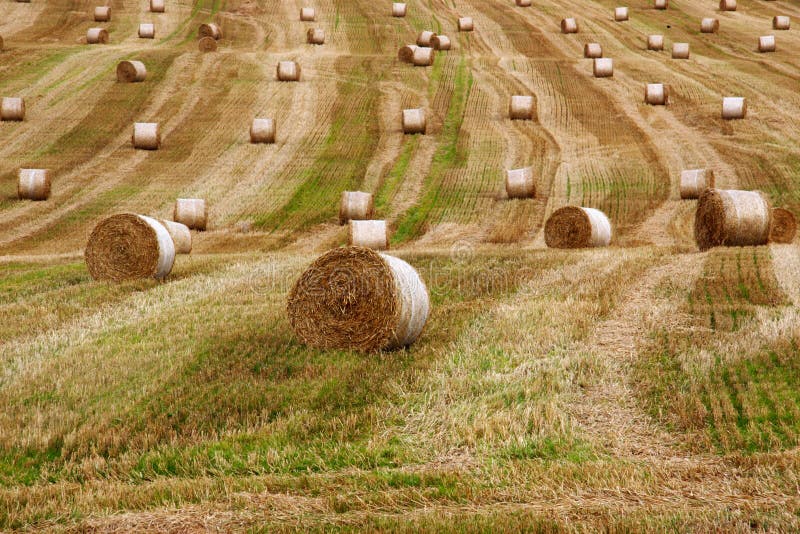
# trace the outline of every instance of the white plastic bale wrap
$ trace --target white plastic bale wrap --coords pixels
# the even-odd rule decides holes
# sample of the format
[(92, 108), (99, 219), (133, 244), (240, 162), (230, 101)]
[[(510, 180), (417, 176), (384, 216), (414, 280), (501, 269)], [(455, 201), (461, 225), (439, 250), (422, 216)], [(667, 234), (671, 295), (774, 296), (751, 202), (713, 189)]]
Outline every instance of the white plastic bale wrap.
[(588, 43), (584, 45), (584, 58), (589, 58), (593, 59), (602, 57), (602, 46), (598, 43)]
[(156, 271), (155, 278), (162, 279), (169, 275), (174, 264), (176, 252), (173, 240), (166, 228), (155, 219), (140, 214), (139, 217), (152, 227), (156, 234), (159, 246), (159, 257)]
[(790, 29), (790, 17), (786, 16), (775, 16), (772, 23), (773, 29), (777, 30), (781, 30), (785, 31)]
[(768, 35), (766, 36), (760, 36), (758, 42), (758, 51), (762, 53), (771, 52), (776, 51), (776, 43), (774, 35)]
[(397, 290), (400, 297), (401, 307), (400, 317), (395, 334), (387, 349), (401, 348), (413, 344), (419, 337), (427, 321), (430, 311), (430, 302), (427, 288), (416, 270), (403, 260), (386, 254), (379, 254), (387, 262), (392, 272)]
[(650, 105), (667, 105), (669, 102), (669, 87), (661, 83), (647, 83), (645, 91), (645, 102)]
[(689, 59), (690, 55), (690, 48), (689, 43), (673, 43), (672, 52), (672, 59)]
[(628, 8), (626, 7), (616, 7), (614, 13), (614, 20), (618, 22), (626, 21), (629, 19)]
[(155, 36), (155, 29), (154, 24), (150, 23), (143, 23), (139, 25), (138, 36), (141, 38), (153, 39)]
[(654, 51), (659, 51), (663, 50), (664, 46), (664, 39), (663, 35), (654, 34), (648, 35), (647, 42), (647, 49)]
[(591, 246), (598, 247), (608, 246), (610, 244), (612, 236), (612, 226), (607, 216), (601, 211), (597, 209), (582, 207), (581, 209), (588, 215), (591, 222), (592, 227)]
[(535, 197), (535, 184), (533, 167), (527, 167), (523, 168), (506, 170), (506, 193), (509, 198), (518, 198), (522, 199)]
[(597, 58), (593, 60), (593, 74), (595, 78), (613, 77), (613, 59), (609, 58)]
[(384, 250), (388, 248), (388, 236), (386, 222), (383, 220), (349, 220), (349, 244), (353, 246), (359, 246), (369, 248), (375, 250)]
[(394, 2), (392, 5), (392, 17), (405, 17), (407, 12), (407, 7), (405, 3)]
[(745, 97), (724, 97), (722, 105), (722, 118), (726, 120), (745, 119), (747, 112), (747, 105)]

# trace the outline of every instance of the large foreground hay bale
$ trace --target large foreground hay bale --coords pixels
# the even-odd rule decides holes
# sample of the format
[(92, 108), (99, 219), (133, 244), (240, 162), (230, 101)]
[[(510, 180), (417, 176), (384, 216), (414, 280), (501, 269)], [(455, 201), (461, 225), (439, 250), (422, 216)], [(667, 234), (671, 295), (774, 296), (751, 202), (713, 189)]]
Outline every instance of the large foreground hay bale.
[(415, 66), (419, 66), (424, 67), (433, 65), (434, 59), (434, 49), (429, 47), (417, 46), (413, 52), (412, 64)]
[(747, 111), (747, 105), (745, 97), (724, 97), (722, 105), (722, 118), (726, 120), (743, 119), (746, 117)]
[(472, 17), (460, 17), (457, 24), (459, 32), (468, 32), (474, 30), (474, 22)]
[(154, 13), (165, 13), (165, 0), (150, 0), (150, 11)]
[(385, 220), (349, 220), (348, 238), (350, 245), (370, 248), (376, 250), (384, 250), (388, 248), (388, 234)]
[(351, 349), (368, 352), (406, 347), (416, 341), (423, 329), (429, 315), (430, 303), (427, 288), (415, 269), (402, 260), (361, 247), (336, 248), (315, 260), (296, 282), (288, 297), (287, 312), (290, 324), (297, 337), (305, 344), (324, 349)]
[(5, 121), (23, 121), (25, 116), (26, 109), (24, 99), (20, 97), (3, 97), (0, 103), (0, 120)]
[(689, 59), (690, 54), (690, 50), (689, 43), (673, 43), (672, 52), (672, 59)]
[(110, 6), (97, 6), (94, 10), (94, 21), (99, 22), (106, 22), (110, 21)]
[(769, 242), (780, 243), (793, 243), (797, 232), (797, 220), (792, 212), (784, 208), (774, 208), (772, 211), (772, 223), (769, 238)]
[(435, 35), (431, 40), (431, 44), (433, 49), (438, 51), (447, 50), (451, 50), (451, 43), (450, 38), (444, 35)]
[(139, 38), (153, 39), (155, 35), (155, 29), (154, 24), (150, 23), (140, 23), (138, 30), (138, 34)]
[(51, 183), (48, 169), (24, 169), (20, 168), (18, 172), (18, 185), (17, 190), (19, 199), (23, 199), (39, 201), (48, 200), (51, 190)]
[(413, 63), (414, 52), (418, 45), (409, 44), (400, 48), (398, 54), (398, 59), (403, 62), (408, 63)]
[(713, 171), (709, 169), (690, 169), (681, 171), (680, 180), (680, 199), (697, 199), (706, 189), (715, 187), (715, 176)]
[(533, 167), (527, 167), (525, 168), (507, 170), (505, 185), (507, 196), (510, 198), (534, 198), (536, 189), (535, 184)]
[(628, 7), (616, 7), (614, 13), (614, 20), (618, 22), (626, 21), (630, 20), (629, 19)]
[(663, 35), (651, 34), (653, 35), (648, 35), (647, 42), (647, 49), (655, 51), (662, 51), (664, 47), (664, 39)]
[(87, 30), (87, 44), (107, 44), (109, 41), (109, 35), (107, 31), (103, 28), (91, 28)]
[(281, 61), (277, 64), (276, 73), (277, 80), (282, 81), (293, 81), (295, 82), (300, 80), (301, 68), (297, 62), (293, 61)]
[(325, 33), (323, 29), (319, 28), (310, 28), (307, 32), (307, 43), (317, 45), (323, 45), (325, 41)]
[(373, 194), (359, 191), (343, 191), (341, 197), (339, 213), (339, 224), (342, 225), (351, 220), (370, 220), (374, 215), (374, 207)]
[(545, 241), (548, 247), (555, 248), (577, 248), (609, 246), (612, 236), (612, 228), (609, 220), (605, 214), (597, 209), (573, 206), (566, 206), (555, 211), (548, 219), (545, 225)]
[(206, 23), (200, 25), (198, 29), (198, 38), (206, 37), (210, 37), (216, 40), (222, 39), (222, 32), (219, 26), (213, 23)]
[(199, 39), (198, 42), (198, 47), (199, 51), (203, 53), (212, 52), (216, 51), (218, 46), (217, 41), (212, 37), (205, 36)]
[(561, 20), (560, 27), (561, 25), (561, 32), (565, 34), (578, 33), (579, 29), (578, 24), (575, 18), (566, 18)]
[(768, 242), (771, 227), (772, 211), (769, 203), (764, 195), (758, 191), (750, 191), (706, 189), (699, 197), (695, 219), (695, 240), (701, 251), (717, 246), (741, 246), (762, 245)]
[(758, 40), (758, 52), (763, 53), (772, 52), (776, 52), (776, 45), (775, 36), (771, 35), (766, 36), (760, 36)]
[(202, 231), (206, 230), (207, 226), (207, 212), (206, 201), (203, 199), (197, 199), (177, 198), (173, 212), (173, 220), (183, 224), (192, 229)]
[(402, 128), (404, 134), (425, 134), (427, 124), (425, 110), (421, 108), (415, 109), (404, 109), (402, 113)]
[(312, 22), (316, 20), (316, 13), (314, 8), (310, 7), (305, 7), (300, 9), (300, 21), (307, 22)]
[(132, 144), (135, 149), (156, 150), (160, 147), (161, 142), (160, 131), (158, 123), (135, 123), (132, 138)]
[(650, 105), (668, 105), (669, 101), (669, 88), (667, 85), (659, 83), (647, 83), (645, 90), (645, 102)]
[(720, 0), (719, 7), (720, 11), (735, 11), (737, 8), (737, 0)]
[(158, 279), (166, 278), (173, 266), (175, 257), (175, 246), (166, 228), (156, 220), (146, 216), (127, 213), (109, 217), (97, 224), (91, 234), (85, 252), (85, 258), (89, 272), (93, 279), (119, 281), (133, 279), (154, 277)]
[(589, 58), (593, 59), (602, 57), (602, 46), (598, 43), (586, 43), (584, 46), (584, 58)]
[(192, 247), (192, 237), (190, 229), (184, 224), (163, 219), (158, 219), (159, 222), (165, 227), (173, 241), (176, 254), (190, 254)]
[(613, 60), (610, 58), (597, 58), (593, 60), (593, 74), (595, 78), (613, 77)]
[(719, 29), (719, 20), (715, 18), (703, 18), (701, 21), (701, 33), (717, 33)]
[(776, 16), (773, 18), (772, 25), (773, 29), (778, 30), (790, 30), (790, 17), (786, 16)]
[(512, 95), (509, 104), (509, 117), (513, 120), (532, 120), (534, 116), (534, 100), (533, 96), (521, 95)]
[(254, 118), (250, 130), (250, 142), (256, 144), (270, 144), (275, 143), (276, 133), (275, 123), (273, 118)]
[(117, 67), (116, 72), (118, 82), (129, 83), (143, 82), (146, 78), (147, 72), (146, 68), (143, 62), (134, 60), (124, 60), (119, 63)]
[(664, 10), (668, 9), (669, 5), (669, 0), (655, 0), (654, 3), (654, 9), (659, 10)]
[(431, 47), (431, 43), (432, 39), (435, 34), (431, 31), (421, 31), (418, 36), (416, 42), (417, 46), (424, 47)]
[(392, 17), (405, 17), (407, 12), (407, 5), (404, 3), (394, 2), (392, 5)]

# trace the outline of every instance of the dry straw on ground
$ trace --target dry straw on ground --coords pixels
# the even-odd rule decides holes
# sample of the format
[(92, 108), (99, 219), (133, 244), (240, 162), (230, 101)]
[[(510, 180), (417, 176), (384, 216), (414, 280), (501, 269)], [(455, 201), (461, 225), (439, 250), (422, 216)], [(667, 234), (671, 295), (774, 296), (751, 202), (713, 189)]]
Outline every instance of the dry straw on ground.
[(758, 40), (758, 51), (762, 53), (771, 52), (776, 52), (776, 43), (774, 35), (768, 35), (766, 36), (760, 36)]
[(165, 13), (165, 0), (150, 0), (150, 11), (156, 13)]
[(307, 32), (307, 43), (317, 45), (323, 45), (325, 41), (325, 33), (323, 29), (319, 28), (310, 28)]
[(321, 349), (350, 349), (367, 352), (394, 349), (410, 345), (420, 336), (429, 315), (430, 303), (427, 288), (415, 269), (402, 260), (361, 247), (336, 248), (315, 260), (296, 282), (288, 297), (287, 310), (290, 325), (301, 342)]
[(207, 229), (207, 207), (204, 199), (197, 199), (177, 198), (173, 212), (173, 220), (183, 224), (191, 229), (203, 231)]
[(612, 228), (609, 220), (605, 214), (597, 209), (573, 206), (566, 206), (555, 211), (546, 221), (544, 233), (547, 246), (553, 248), (579, 248), (609, 246), (612, 236)]
[(772, 224), (770, 229), (769, 242), (788, 244), (794, 241), (797, 231), (797, 220), (792, 212), (784, 208), (774, 208), (772, 211)]
[(435, 35), (431, 40), (431, 44), (433, 49), (438, 51), (447, 50), (451, 50), (451, 41), (448, 36), (442, 35)]
[(389, 247), (387, 226), (385, 220), (350, 220), (348, 224), (348, 241), (351, 246), (360, 246), (370, 248), (376, 250), (385, 250)]
[(154, 24), (150, 23), (143, 23), (139, 25), (138, 34), (139, 38), (143, 38), (152, 39), (155, 37), (155, 29)]
[(773, 29), (778, 30), (790, 30), (790, 17), (786, 16), (775, 16), (773, 18), (772, 25)]
[(472, 17), (462, 17), (458, 19), (458, 30), (461, 32), (468, 32), (474, 30), (474, 22)]
[(717, 33), (719, 29), (719, 20), (715, 18), (703, 18), (701, 21), (701, 33)]
[(690, 55), (690, 48), (689, 43), (673, 43), (672, 50), (672, 59), (689, 59)]
[(412, 62), (414, 66), (419, 66), (424, 67), (433, 65), (434, 59), (434, 49), (429, 47), (418, 46), (413, 50), (413, 55)]
[(595, 78), (613, 77), (613, 60), (610, 58), (597, 58), (593, 60), (593, 74)]
[(750, 246), (767, 244), (769, 238), (772, 219), (772, 211), (769, 202), (761, 192), (732, 190), (706, 189), (699, 197), (695, 220), (695, 240), (701, 251), (717, 246)]
[(309, 7), (305, 7), (300, 9), (300, 21), (307, 22), (312, 22), (316, 20), (316, 13), (314, 8)]
[(51, 190), (51, 182), (48, 169), (19, 169), (18, 174), (18, 183), (17, 190), (19, 199), (23, 199), (39, 201), (48, 200)]
[(110, 21), (110, 6), (97, 6), (94, 10), (94, 21), (99, 22), (106, 22)]
[(393, 2), (392, 7), (392, 17), (405, 17), (407, 12), (407, 5), (404, 3)]
[(91, 233), (85, 252), (85, 258), (89, 272), (93, 279), (119, 281), (133, 279), (154, 277), (158, 279), (166, 278), (173, 266), (175, 257), (175, 247), (173, 241), (165, 227), (155, 219), (141, 215), (125, 213), (109, 217), (100, 222)]
[(339, 213), (339, 224), (342, 225), (351, 220), (369, 220), (373, 218), (374, 214), (374, 207), (373, 194), (359, 191), (343, 191), (341, 197)]
[(509, 104), (509, 117), (513, 120), (532, 120), (534, 116), (534, 101), (533, 96), (523, 95), (512, 95)]
[(23, 121), (25, 116), (26, 110), (24, 98), (19, 97), (3, 97), (0, 103), (0, 120), (5, 121)]
[(575, 18), (566, 18), (561, 20), (560, 26), (561, 28), (561, 32), (565, 34), (574, 33), (578, 33), (579, 29), (578, 24)]
[(681, 171), (680, 180), (680, 199), (697, 199), (706, 189), (715, 187), (715, 176), (713, 171), (709, 169), (690, 169)]
[(418, 46), (413, 44), (409, 44), (400, 48), (398, 54), (398, 59), (403, 62), (409, 63), (413, 63), (414, 52)]
[(421, 31), (418, 36), (416, 42), (417, 46), (426, 47), (430, 47), (432, 39), (435, 35), (434, 32), (425, 30), (427, 31)]
[(300, 80), (301, 72), (301, 67), (296, 61), (280, 61), (277, 66), (276, 71), (276, 76), (278, 81), (293, 81), (295, 82)]
[(200, 52), (204, 53), (211, 52), (215, 52), (218, 46), (216, 40), (212, 37), (205, 36), (199, 39), (198, 42), (198, 48)]
[(584, 58), (589, 58), (593, 59), (602, 57), (602, 46), (598, 43), (586, 43), (584, 46)]
[(160, 147), (161, 141), (160, 131), (158, 123), (135, 123), (132, 138), (133, 147), (137, 149), (152, 150), (156, 150)]
[(618, 22), (627, 21), (629, 20), (628, 7), (616, 7), (614, 11), (614, 20)]
[(198, 37), (210, 37), (216, 40), (222, 39), (222, 33), (221, 29), (217, 24), (211, 23), (206, 23), (200, 25), (198, 29)]
[(648, 35), (647, 42), (647, 49), (655, 51), (662, 51), (664, 48), (664, 39), (663, 35), (654, 34)]
[(508, 198), (534, 198), (536, 189), (535, 184), (533, 167), (527, 167), (518, 169), (506, 170), (506, 176), (505, 187)]
[(270, 118), (255, 118), (251, 124), (250, 133), (250, 142), (255, 144), (259, 143), (268, 144), (274, 143), (276, 138), (276, 131), (274, 119)]
[(192, 237), (190, 229), (184, 224), (163, 219), (157, 220), (165, 227), (173, 241), (176, 254), (190, 254), (192, 247)]
[(128, 83), (142, 82), (146, 79), (147, 71), (143, 62), (134, 60), (126, 60), (119, 63), (116, 70), (117, 82)]
[(647, 83), (645, 90), (645, 103), (652, 105), (665, 105), (669, 104), (669, 86), (659, 83)]
[(747, 111), (747, 105), (745, 97), (724, 97), (722, 105), (722, 118), (726, 120), (743, 119), (746, 117)]
[(720, 0), (719, 5), (719, 9), (722, 11), (735, 11), (737, 8), (737, 0)]
[(664, 10), (668, 9), (669, 5), (669, 0), (655, 0), (654, 3), (654, 9), (660, 10)]
[(109, 41), (109, 35), (107, 31), (103, 28), (91, 28), (87, 30), (87, 34), (86, 39), (88, 44), (107, 44)]
[(402, 129), (405, 134), (425, 134), (427, 124), (425, 110), (421, 108), (417, 108), (415, 109), (405, 109), (402, 113)]

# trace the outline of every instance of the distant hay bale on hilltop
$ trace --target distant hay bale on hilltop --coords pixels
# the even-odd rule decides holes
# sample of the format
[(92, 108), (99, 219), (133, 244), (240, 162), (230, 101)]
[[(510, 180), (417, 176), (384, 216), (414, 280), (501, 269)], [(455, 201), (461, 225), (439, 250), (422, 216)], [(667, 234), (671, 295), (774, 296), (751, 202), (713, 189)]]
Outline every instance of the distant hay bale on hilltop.
[(220, 28), (217, 24), (211, 23), (206, 23), (200, 25), (198, 29), (198, 37), (210, 37), (216, 40), (222, 39), (222, 32)]
[(196, 199), (178, 198), (176, 200), (173, 212), (173, 220), (183, 224), (192, 229), (202, 231), (206, 230), (208, 217), (206, 203), (205, 199)]
[(116, 72), (118, 82), (127, 83), (133, 83), (142, 82), (146, 79), (147, 71), (143, 62), (134, 60), (126, 60), (120, 62), (117, 67)]
[(348, 231), (349, 245), (354, 246), (359, 246), (377, 250), (384, 250), (389, 247), (387, 226), (385, 220), (350, 220), (348, 223), (349, 227)]
[(689, 59), (690, 54), (690, 50), (689, 43), (673, 43), (672, 52), (672, 59)]
[(305, 7), (300, 9), (300, 21), (307, 22), (312, 22), (316, 20), (316, 12), (314, 8), (310, 7)]
[(584, 58), (591, 58), (593, 59), (602, 57), (602, 46), (598, 43), (586, 43), (584, 46)]
[(432, 39), (435, 34), (431, 31), (423, 31), (418, 34), (416, 45), (420, 47), (431, 47)]
[(425, 110), (421, 108), (417, 108), (415, 109), (404, 109), (402, 113), (402, 128), (404, 134), (425, 134), (427, 123)]
[(433, 65), (434, 59), (434, 49), (429, 47), (417, 46), (413, 52), (413, 57), (412, 62), (414, 66), (423, 67), (429, 66)]
[(668, 9), (669, 5), (669, 0), (655, 0), (654, 3), (654, 9), (659, 10), (664, 10)]
[(462, 17), (458, 19), (458, 28), (459, 32), (469, 32), (474, 30), (474, 22), (472, 17)]
[(772, 211), (772, 223), (769, 238), (770, 242), (787, 244), (794, 241), (797, 231), (797, 220), (792, 212), (784, 208), (774, 208)]
[(175, 245), (166, 228), (156, 220), (146, 216), (127, 213), (108, 217), (95, 226), (89, 238), (85, 252), (85, 258), (89, 272), (93, 279), (117, 281), (152, 277), (163, 280), (170, 272), (175, 261)]
[(216, 52), (218, 45), (216, 40), (212, 37), (205, 36), (198, 40), (198, 48), (201, 53)]
[(713, 171), (709, 169), (690, 169), (681, 171), (680, 180), (680, 199), (697, 199), (706, 189), (715, 187), (715, 176)]
[(150, 11), (154, 13), (165, 13), (165, 0), (150, 0)]
[(737, 8), (737, 0), (720, 0), (719, 7), (720, 11), (735, 11)]
[(0, 51), (2, 51), (4, 46), (4, 44), (2, 36), (0, 36)]
[(173, 241), (176, 254), (190, 254), (192, 247), (192, 236), (188, 227), (182, 223), (161, 219), (157, 220), (165, 227)]
[(525, 95), (512, 95), (509, 104), (509, 117), (513, 120), (532, 120), (534, 116), (534, 100), (533, 96)]
[(749, 246), (762, 245), (768, 243), (772, 220), (772, 212), (771, 207), (765, 196), (760, 191), (750, 191), (706, 189), (699, 197), (695, 220), (695, 240), (701, 251), (718, 246)]
[(110, 21), (110, 6), (97, 6), (94, 10), (94, 21), (99, 22), (106, 22)]
[(415, 269), (403, 260), (361, 247), (336, 248), (315, 260), (296, 282), (288, 297), (287, 312), (290, 325), (301, 342), (322, 349), (346, 349), (370, 352), (400, 348), (410, 345), (418, 339), (428, 319), (430, 304), (427, 288)]
[(613, 77), (613, 60), (610, 58), (596, 58), (593, 62), (593, 73), (594, 77), (598, 78)]
[(18, 172), (18, 185), (17, 190), (19, 199), (39, 201), (48, 200), (51, 190), (51, 182), (48, 169), (24, 169), (20, 168)]
[(516, 0), (516, 6), (521, 7), (530, 7), (532, 4), (532, 0)]
[(109, 35), (107, 31), (103, 28), (91, 28), (87, 30), (87, 44), (107, 44), (109, 41)]
[(647, 83), (645, 89), (645, 102), (650, 105), (669, 105), (669, 88), (667, 85), (660, 83)]
[(745, 97), (724, 97), (722, 105), (722, 118), (726, 120), (745, 119), (747, 112), (747, 105)]
[(325, 41), (325, 33), (323, 29), (319, 28), (310, 28), (307, 32), (307, 43), (317, 45), (323, 45)]
[(339, 224), (343, 225), (352, 220), (370, 220), (374, 215), (374, 207), (373, 194), (359, 191), (343, 191), (341, 197), (339, 213)]
[(0, 103), (0, 120), (5, 121), (23, 121), (25, 117), (26, 109), (24, 98), (19, 97), (3, 97)]
[(278, 81), (289, 81), (296, 82), (300, 80), (301, 72), (301, 67), (296, 61), (280, 61), (277, 66), (276, 75)]
[(719, 20), (715, 18), (703, 18), (701, 21), (701, 33), (717, 33), (719, 29)]
[(156, 150), (160, 147), (161, 141), (160, 131), (158, 123), (135, 123), (132, 138), (132, 144), (135, 149)]
[(579, 29), (578, 24), (575, 18), (566, 18), (561, 20), (560, 27), (561, 25), (561, 32), (564, 34), (578, 33)]
[(612, 236), (612, 229), (610, 221), (605, 214), (597, 209), (573, 206), (566, 206), (555, 211), (548, 219), (545, 225), (545, 242), (549, 248), (581, 248), (609, 246)]
[(664, 47), (664, 39), (663, 35), (651, 34), (653, 35), (648, 35), (647, 40), (647, 49), (654, 51), (662, 51)]
[(614, 13), (614, 20), (618, 22), (626, 21), (630, 20), (629, 19), (628, 7), (616, 7)]
[(786, 16), (774, 16), (772, 23), (773, 29), (778, 30), (790, 30), (790, 17)]
[(758, 50), (760, 53), (775, 52), (776, 50), (776, 43), (775, 38), (772, 34), (767, 36), (760, 36), (758, 40)]
[(392, 5), (392, 17), (405, 17), (407, 12), (407, 7), (405, 3), (394, 2)]
[(505, 189), (508, 197), (520, 199), (534, 198), (536, 189), (535, 185), (534, 172), (533, 167), (525, 167), (506, 171)]
[(270, 144), (275, 143), (276, 135), (276, 131), (274, 119), (270, 118), (255, 118), (252, 122), (250, 130), (250, 142), (254, 144)]
[(447, 36), (443, 35), (435, 35), (431, 40), (431, 44), (433, 49), (438, 51), (447, 50), (451, 50), (451, 41)]
[(155, 36), (155, 29), (154, 24), (150, 23), (143, 23), (139, 25), (138, 34), (139, 38), (153, 39)]

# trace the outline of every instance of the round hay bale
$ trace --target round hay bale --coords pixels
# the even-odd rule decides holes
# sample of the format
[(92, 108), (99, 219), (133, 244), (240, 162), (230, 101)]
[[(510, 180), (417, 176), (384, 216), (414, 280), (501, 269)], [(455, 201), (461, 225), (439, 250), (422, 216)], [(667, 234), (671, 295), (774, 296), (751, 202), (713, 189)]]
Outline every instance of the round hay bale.
[(386, 222), (383, 220), (350, 220), (348, 232), (349, 245), (354, 246), (359, 246), (377, 250), (385, 250), (389, 247)]
[(719, 7), (720, 11), (736, 11), (737, 7), (737, 0), (720, 0)]
[(277, 66), (276, 72), (277, 80), (280, 81), (293, 81), (295, 82), (300, 80), (301, 68), (297, 62), (293, 61), (280, 61)]
[(422, 31), (418, 36), (416, 44), (420, 47), (431, 47), (432, 39), (435, 34), (431, 31)]
[(695, 240), (700, 250), (705, 250), (717, 246), (749, 246), (762, 245), (768, 242), (771, 225), (772, 211), (769, 203), (764, 195), (758, 191), (723, 190), (710, 188), (705, 190), (699, 197), (695, 219)]
[(462, 17), (458, 19), (458, 28), (459, 32), (469, 32), (474, 30), (474, 22), (472, 17)]
[(158, 123), (135, 123), (132, 138), (132, 144), (135, 149), (156, 150), (160, 147), (161, 141), (160, 132)]
[(116, 70), (117, 82), (128, 83), (144, 82), (147, 74), (146, 68), (143, 62), (134, 60), (124, 60), (119, 63)]
[(165, 0), (150, 0), (150, 11), (154, 13), (165, 13)]
[(288, 296), (287, 311), (289, 322), (294, 332), (302, 343), (322, 349), (345, 349), (372, 352), (399, 348), (411, 345), (421, 334), (429, 315), (430, 303), (427, 288), (415, 269), (402, 260), (361, 247), (345, 247), (332, 250), (314, 261), (297, 281)]
[(701, 33), (717, 33), (719, 29), (719, 20), (715, 18), (703, 18), (701, 22)]
[(200, 52), (205, 53), (218, 51), (217, 50), (218, 45), (216, 40), (212, 37), (205, 36), (199, 39), (198, 44), (198, 48)]
[(713, 171), (709, 169), (691, 169), (682, 171), (680, 177), (680, 199), (697, 199), (706, 189), (715, 187), (715, 176)]
[(260, 143), (267, 144), (275, 143), (276, 134), (275, 121), (271, 118), (255, 118), (251, 124), (250, 133), (250, 139), (251, 143), (256, 144)]
[(689, 59), (690, 53), (689, 43), (673, 43), (672, 50), (672, 59)]
[(593, 74), (595, 78), (613, 77), (613, 60), (610, 58), (597, 58), (593, 60)]
[(509, 104), (509, 116), (511, 120), (532, 120), (534, 116), (534, 100), (533, 96), (519, 95), (512, 95)]
[(4, 50), (3, 49), (3, 46), (4, 44), (2, 36), (0, 36), (0, 51)]
[(532, 0), (516, 0), (516, 6), (521, 7), (530, 7), (532, 4)]
[(404, 134), (426, 134), (426, 117), (425, 110), (421, 108), (417, 109), (404, 109), (402, 113), (402, 128)]
[(400, 48), (398, 55), (398, 59), (403, 62), (408, 63), (413, 63), (414, 52), (418, 45), (409, 44)]
[(667, 85), (659, 83), (647, 83), (645, 90), (645, 102), (650, 105), (669, 105), (669, 88)]
[(307, 22), (312, 22), (316, 20), (316, 13), (314, 8), (309, 7), (305, 7), (300, 9), (300, 21)]
[(108, 217), (96, 225), (91, 234), (85, 250), (85, 259), (90, 274), (94, 280), (109, 280), (117, 282), (127, 280), (154, 277), (161, 280), (171, 272), (175, 258), (175, 246), (166, 228), (156, 220), (147, 216), (125, 213)]
[(629, 20), (628, 7), (616, 7), (614, 13), (614, 20), (618, 22), (627, 21)]
[(788, 244), (794, 241), (797, 231), (797, 222), (793, 213), (785, 208), (774, 208), (772, 211), (772, 224), (770, 229), (769, 242)]
[(419, 66), (424, 67), (433, 65), (434, 59), (434, 49), (429, 47), (417, 46), (413, 52), (412, 64), (415, 66)]
[(176, 254), (190, 254), (192, 247), (192, 236), (189, 228), (184, 224), (159, 218), (158, 221), (165, 227), (173, 241)]
[(91, 28), (87, 30), (87, 44), (107, 44), (109, 41), (109, 35), (107, 31), (103, 28)]
[(24, 199), (37, 201), (48, 200), (51, 190), (51, 183), (48, 169), (19, 169), (18, 174), (18, 185), (17, 190), (19, 199)]
[(536, 189), (535, 184), (533, 167), (528, 167), (524, 168), (516, 169), (506, 171), (506, 176), (505, 187), (508, 198), (517, 198), (519, 199), (534, 198)]
[(405, 3), (394, 2), (392, 5), (392, 17), (405, 17), (407, 12), (407, 7)]
[(219, 26), (213, 23), (206, 23), (200, 25), (198, 29), (198, 38), (206, 37), (210, 37), (216, 40), (222, 39), (222, 32)]
[(726, 120), (745, 119), (747, 112), (747, 108), (746, 99), (743, 97), (724, 97), (722, 105), (722, 118)]
[(154, 24), (150, 23), (143, 23), (139, 25), (138, 34), (139, 38), (153, 39), (155, 35), (155, 29)]
[(790, 17), (786, 16), (775, 16), (773, 18), (772, 25), (773, 29), (778, 30), (790, 30)]
[(451, 50), (451, 42), (449, 38), (444, 35), (436, 35), (431, 39), (432, 48), (438, 51), (447, 50)]
[(97, 6), (94, 10), (94, 21), (99, 22), (106, 22), (110, 21), (110, 6)]
[(370, 220), (374, 215), (374, 207), (373, 194), (359, 191), (342, 191), (339, 214), (339, 224), (342, 225), (351, 220)]
[(547, 246), (551, 248), (581, 248), (609, 246), (612, 236), (612, 229), (610, 221), (605, 214), (597, 209), (573, 206), (566, 206), (555, 211), (546, 221), (544, 233)]
[(191, 199), (177, 198), (175, 204), (173, 214), (173, 221), (182, 223), (191, 229), (202, 231), (206, 230), (207, 224), (207, 212), (206, 201), (203, 199)]
[(561, 32), (564, 34), (579, 33), (579, 27), (577, 22), (575, 18), (566, 18), (561, 20), (560, 27), (561, 25)]
[(323, 45), (325, 41), (325, 33), (323, 29), (319, 28), (310, 28), (307, 32), (307, 43), (315, 45)]
[(647, 42), (647, 49), (655, 51), (662, 51), (664, 48), (664, 39), (663, 35), (658, 35), (654, 34), (652, 35), (648, 35)]
[(767, 36), (760, 36), (758, 40), (758, 52), (763, 53), (772, 52), (776, 52), (776, 43), (775, 38), (772, 34)]
[(668, 9), (669, 5), (669, 0), (655, 0), (654, 3), (654, 9), (659, 10), (664, 10)]
[(588, 43), (584, 45), (584, 58), (591, 58), (593, 59), (602, 57), (602, 46), (598, 43)]
[(3, 97), (0, 103), (0, 120), (5, 121), (23, 121), (25, 116), (26, 110), (24, 99), (19, 97)]

